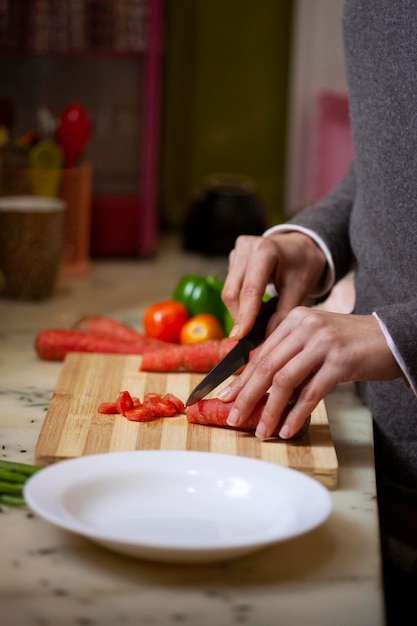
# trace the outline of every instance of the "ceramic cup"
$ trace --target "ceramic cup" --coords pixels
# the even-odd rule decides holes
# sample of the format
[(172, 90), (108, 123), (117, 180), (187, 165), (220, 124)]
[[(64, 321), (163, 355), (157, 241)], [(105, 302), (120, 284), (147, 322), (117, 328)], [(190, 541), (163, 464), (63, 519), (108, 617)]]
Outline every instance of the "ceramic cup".
[(0, 198), (0, 270), (3, 285), (0, 284), (0, 292), (3, 297), (19, 300), (43, 300), (52, 297), (62, 257), (64, 216), (65, 202), (57, 198), (44, 198), (36, 196), (9, 196)]

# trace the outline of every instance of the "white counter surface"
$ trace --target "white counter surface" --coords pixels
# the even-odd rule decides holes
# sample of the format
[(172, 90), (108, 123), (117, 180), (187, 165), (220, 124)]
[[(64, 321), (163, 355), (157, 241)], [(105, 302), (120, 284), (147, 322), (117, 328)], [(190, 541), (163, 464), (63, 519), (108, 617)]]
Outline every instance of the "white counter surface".
[[(308, 534), (238, 560), (212, 565), (164, 565), (116, 555), (86, 540), (61, 530), (38, 518), (27, 509), (1, 506), (0, 519), (1, 562), (0, 574), (0, 626), (122, 626), (126, 625), (175, 626), (382, 626), (384, 622), (383, 600), (370, 415), (356, 395), (352, 385), (339, 386), (325, 401), (340, 467), (338, 488), (331, 492), (334, 504), (333, 514), (323, 525)], [(62, 364), (38, 360), (33, 347), (36, 332), (47, 327), (71, 327), (82, 315), (95, 314), (109, 315), (140, 329), (142, 312), (147, 304), (168, 298), (177, 279), (187, 272), (215, 273), (223, 278), (226, 262), (182, 253), (174, 240), (162, 238), (159, 251), (154, 260), (99, 261), (93, 264), (91, 272), (84, 277), (60, 277), (54, 298), (45, 303), (23, 303), (0, 299), (0, 459), (32, 463), (37, 437)]]

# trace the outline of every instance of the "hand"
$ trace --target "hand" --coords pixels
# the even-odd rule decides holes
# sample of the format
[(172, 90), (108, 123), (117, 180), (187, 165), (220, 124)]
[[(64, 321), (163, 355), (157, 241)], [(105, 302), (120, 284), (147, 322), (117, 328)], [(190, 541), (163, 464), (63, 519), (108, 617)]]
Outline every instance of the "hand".
[(238, 426), (245, 421), (262, 395), (270, 389), (270, 394), (255, 434), (262, 439), (269, 437), (277, 426), (290, 400), (295, 401), (288, 413), (279, 433), (282, 438), (289, 438), (295, 435), (316, 406), (339, 382), (374, 380), (389, 380), (401, 376), (401, 370), (388, 347), (377, 320), (372, 316), (331, 313), (299, 306), (293, 309), (257, 350), (241, 375), (219, 393), (218, 397), (226, 401), (235, 401), (228, 420), (229, 426)]
[(222, 298), (236, 323), (229, 336), (237, 340), (245, 335), (252, 327), (259, 310), (263, 294), (268, 284), (273, 282), (280, 296), (276, 314), (272, 317), (268, 327), (267, 334), (280, 323), (292, 308), (305, 302), (308, 295), (317, 289), (326, 267), (326, 260), (321, 250), (308, 236), (296, 231), (275, 233), (268, 237), (241, 236), (237, 239), (236, 244), (229, 257), (229, 269), (222, 293)]

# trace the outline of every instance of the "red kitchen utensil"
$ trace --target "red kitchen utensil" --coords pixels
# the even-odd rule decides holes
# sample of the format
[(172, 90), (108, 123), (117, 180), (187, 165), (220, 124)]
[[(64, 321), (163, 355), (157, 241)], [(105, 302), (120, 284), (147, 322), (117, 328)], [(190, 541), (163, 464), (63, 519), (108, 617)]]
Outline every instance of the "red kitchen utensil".
[(78, 158), (81, 154), (85, 146), (90, 134), (90, 121), (88, 113), (81, 103), (71, 103), (62, 111), (58, 119), (56, 134), (56, 138), (64, 153), (65, 167), (70, 168), (74, 166)]

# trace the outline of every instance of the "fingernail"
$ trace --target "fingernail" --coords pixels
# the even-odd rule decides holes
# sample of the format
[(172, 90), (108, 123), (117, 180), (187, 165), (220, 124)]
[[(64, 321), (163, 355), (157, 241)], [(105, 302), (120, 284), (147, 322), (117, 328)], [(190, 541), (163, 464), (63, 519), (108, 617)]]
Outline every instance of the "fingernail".
[(230, 386), (226, 386), (217, 393), (217, 398), (221, 400), (225, 400), (227, 401), (231, 394), (231, 390)]
[(284, 439), (289, 438), (290, 434), (290, 429), (288, 425), (286, 423), (281, 429), (279, 433), (279, 436)]
[(234, 337), (239, 335), (240, 329), (238, 325), (235, 325), (232, 329), (229, 335), (229, 337), (233, 339)]
[(266, 425), (262, 422), (260, 422), (257, 427), (256, 431), (255, 432), (256, 437), (263, 440), (264, 439), (266, 438)]
[(229, 426), (235, 426), (238, 424), (239, 420), (239, 411), (234, 407), (233, 407), (230, 412), (226, 422)]

